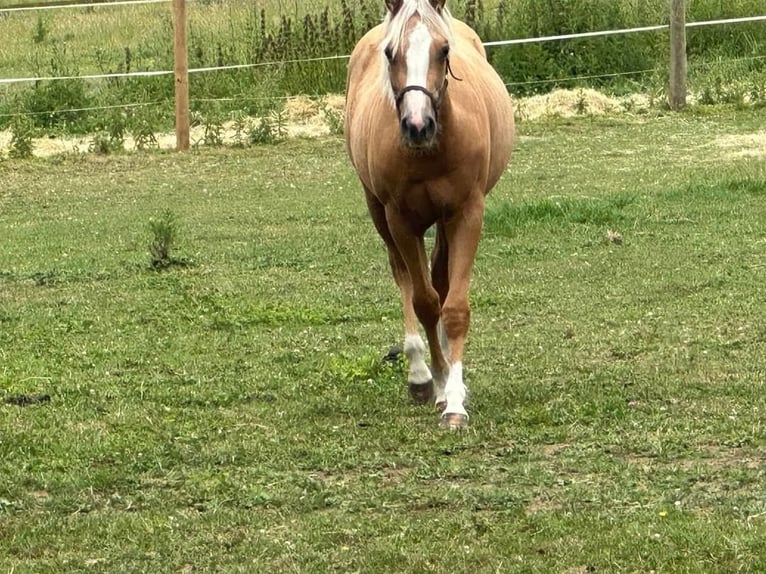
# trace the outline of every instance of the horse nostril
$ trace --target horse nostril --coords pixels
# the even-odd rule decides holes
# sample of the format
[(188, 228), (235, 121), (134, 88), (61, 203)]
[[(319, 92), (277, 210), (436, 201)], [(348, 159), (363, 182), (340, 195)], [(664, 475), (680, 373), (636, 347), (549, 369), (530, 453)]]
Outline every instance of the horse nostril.
[(422, 140), (423, 130), (419, 128), (416, 125), (412, 124), (410, 126), (410, 135), (412, 140), (417, 141)]
[(408, 116), (401, 120), (401, 131), (403, 135), (408, 139), (413, 141), (417, 141), (420, 137), (421, 131), (411, 120), (412, 119)]
[(436, 124), (433, 117), (427, 116), (423, 119), (422, 123), (413, 122), (409, 115), (401, 120), (400, 125), (401, 132), (404, 137), (411, 142), (416, 143), (422, 143), (431, 140), (435, 134), (436, 130)]
[(425, 125), (423, 130), (426, 137), (428, 138), (432, 137), (435, 133), (436, 129), (436, 123), (434, 118), (429, 116), (426, 119)]

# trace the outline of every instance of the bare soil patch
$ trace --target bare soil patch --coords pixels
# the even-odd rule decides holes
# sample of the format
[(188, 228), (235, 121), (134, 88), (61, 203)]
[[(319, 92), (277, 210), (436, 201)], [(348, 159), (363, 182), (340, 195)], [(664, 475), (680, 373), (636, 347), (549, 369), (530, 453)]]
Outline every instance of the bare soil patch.
[(766, 131), (759, 131), (761, 132), (746, 134), (730, 134), (718, 137), (713, 141), (713, 146), (721, 150), (725, 159), (750, 158), (762, 158), (766, 157)]

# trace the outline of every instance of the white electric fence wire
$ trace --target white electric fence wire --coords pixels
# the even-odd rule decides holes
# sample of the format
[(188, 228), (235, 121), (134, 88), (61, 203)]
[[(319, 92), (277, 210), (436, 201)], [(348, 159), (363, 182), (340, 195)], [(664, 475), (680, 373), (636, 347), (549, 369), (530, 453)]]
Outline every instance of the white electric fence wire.
[[(540, 42), (599, 37), (617, 35), (664, 30), (670, 28), (669, 24), (658, 25), (632, 28), (617, 30), (610, 30), (551, 36), (505, 40), (489, 42), (484, 43), (484, 47), (492, 47), (523, 44)], [(749, 23), (762, 21), (766, 21), (766, 15), (758, 16), (695, 22), (686, 23), (687, 28), (742, 23)]]
[[(151, 77), (173, 75), (175, 71), (169, 70), (162, 70), (158, 71), (151, 71), (116, 73), (69, 76), (48, 76), (17, 78), (0, 78), (0, 84), (26, 83), (42, 81), (69, 80), (77, 79), (84, 80), (137, 77)], [(351, 56), (343, 55), (301, 59), (273, 61), (248, 64), (242, 64), (210, 67), (194, 68), (188, 70), (189, 74), (217, 71), (237, 70), (300, 63), (306, 63), (347, 59)]]
[(170, 0), (118, 0), (114, 1), (83, 3), (22, 6), (10, 8), (0, 8), (0, 14), (7, 13), (29, 11), (36, 11), (60, 9), (75, 9), (92, 8), (133, 5), (148, 4), (168, 3)]
[[(586, 38), (662, 30), (669, 28), (669, 24), (653, 26), (562, 35), (507, 40), (483, 43), (487, 47), (492, 47), (523, 44), (537, 42), (555, 41)], [(82, 79), (105, 79), (109, 78), (161, 76), (175, 74), (171, 69), (162, 71), (152, 71), (73, 76), (57, 76), (25, 78), (0, 78), (0, 85), (6, 84), (61, 80)], [(188, 73), (194, 73), (229, 70), (256, 68), (266, 66), (348, 59), (350, 55), (337, 55), (324, 57), (244, 64), (190, 69)], [(687, 27), (697, 27), (766, 21), (766, 15), (758, 16), (687, 23)], [(164, 2), (168, 0), (128, 0), (132, 2)]]

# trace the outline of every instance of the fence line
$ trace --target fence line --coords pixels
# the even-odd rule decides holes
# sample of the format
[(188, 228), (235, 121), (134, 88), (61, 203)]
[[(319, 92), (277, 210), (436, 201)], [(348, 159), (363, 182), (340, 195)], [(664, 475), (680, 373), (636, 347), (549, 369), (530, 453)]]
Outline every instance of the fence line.
[(159, 101), (135, 103), (118, 104), (105, 106), (99, 106), (54, 110), (31, 112), (18, 112), (14, 113), (0, 114), (0, 118), (26, 116), (35, 116), (55, 114), (61, 114), (82, 112), (89, 111), (100, 111), (114, 109), (125, 109), (150, 106), (155, 105), (160, 105), (168, 102), (171, 100), (159, 100)]
[[(610, 30), (568, 34), (531, 38), (516, 39), (488, 42), (483, 43), (485, 47), (492, 47), (525, 44), (530, 43), (599, 37), (644, 32), (657, 31), (669, 29), (669, 24), (658, 25), (632, 28), (617, 30)], [(753, 22), (766, 21), (766, 15), (758, 16), (687, 23), (686, 27), (698, 27)]]
[(525, 38), (486, 42), (482, 45), (486, 47), (493, 47), (552, 41), (575, 39), (588, 38), (644, 32), (657, 31), (667, 29), (670, 25), (656, 25), (652, 26), (640, 27), (626, 29), (599, 31), (548, 36), (532, 38)]
[[(131, 72), (67, 76), (49, 76), (18, 78), (0, 78), (0, 84), (27, 83), (40, 81), (71, 80), (77, 79), (86, 80), (120, 78), (161, 76), (174, 74), (174, 70), (162, 70), (158, 71)], [(217, 71), (237, 70), (297, 63), (306, 63), (336, 60), (349, 59), (348, 54), (338, 56), (332, 56), (302, 59), (284, 60), (254, 63), (250, 64), (240, 64), (221, 66), (194, 68), (188, 70), (189, 74)]]
[(90, 8), (108, 6), (123, 6), (130, 5), (151, 4), (168, 3), (170, 0), (116, 0), (114, 1), (108, 1), (84, 3), (39, 5), (23, 6), (8, 8), (0, 8), (0, 14), (27, 11), (37, 11), (58, 9), (81, 8)]
[[(161, 105), (165, 104), (172, 105), (172, 98), (160, 100), (149, 102), (130, 103), (67, 109), (60, 109), (36, 112), (21, 112), (0, 114), (0, 118), (5, 118), (23, 116), (34, 116), (50, 114), (60, 114), (90, 111), (101, 111), (117, 109), (127, 109)], [(523, 81), (505, 83), (506, 87), (527, 85), (550, 84), (592, 79), (616, 77), (658, 72), (662, 70), (660, 67), (626, 72), (574, 76), (559, 78)], [(275, 96), (239, 96), (220, 98), (190, 98), (191, 102), (221, 102), (244, 101), (266, 101), (287, 100), (296, 96), (292, 95)], [(761, 56), (750, 56), (726, 59), (725, 62), (736, 62), (766, 59), (766, 55)], [(321, 98), (328, 94), (300, 94), (310, 98)]]
[(738, 18), (716, 20), (707, 22), (703, 21), (699, 22), (687, 22), (686, 25), (687, 28), (701, 27), (710, 24), (721, 25), (730, 24), (751, 22), (766, 21), (766, 15), (762, 16), (757, 16)]
[(593, 79), (617, 77), (645, 74), (659, 71), (661, 68), (652, 68), (650, 69), (638, 70), (626, 72), (622, 72), (603, 74), (587, 75), (573, 76), (565, 78), (545, 79), (514, 82), (505, 83), (505, 87), (528, 85), (546, 84), (553, 83), (576, 81), (589, 79)]
[[(484, 47), (494, 47), (541, 42), (588, 38), (644, 32), (664, 30), (669, 28), (669, 24), (616, 30), (610, 30), (541, 37), (485, 42)], [(58, 76), (15, 78), (0, 78), (0, 84), (28, 83), (40, 81), (47, 81), (81, 79), (90, 80), (118, 78), (162, 76), (174, 74), (173, 70), (83, 75), (75, 76)], [(223, 66), (206, 67), (190, 69), (188, 73), (203, 73), (207, 72), (254, 68), (278, 65), (349, 59), (351, 55), (338, 55), (322, 57), (264, 62)], [(687, 27), (697, 27), (766, 21), (766, 15), (758, 16), (687, 23)], [(166, 2), (169, 0), (126, 0), (122, 2), (103, 3), (99, 5), (111, 4), (150, 3)]]

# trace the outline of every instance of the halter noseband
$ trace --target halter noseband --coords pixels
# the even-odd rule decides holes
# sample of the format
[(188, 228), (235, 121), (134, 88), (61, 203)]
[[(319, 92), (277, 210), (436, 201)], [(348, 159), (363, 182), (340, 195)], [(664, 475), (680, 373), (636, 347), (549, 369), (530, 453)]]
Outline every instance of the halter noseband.
[(395, 102), (397, 111), (399, 111), (404, 97), (408, 92), (417, 91), (424, 93), (431, 101), (435, 117), (438, 121), (438, 112), (443, 100), (448, 84), (447, 76), (451, 76), (458, 81), (462, 81), (462, 78), (457, 77), (452, 70), (449, 58), (446, 58), (446, 70), (444, 82), (441, 88), (436, 95), (426, 88), (418, 85), (411, 85), (407, 86), (395, 94)]

